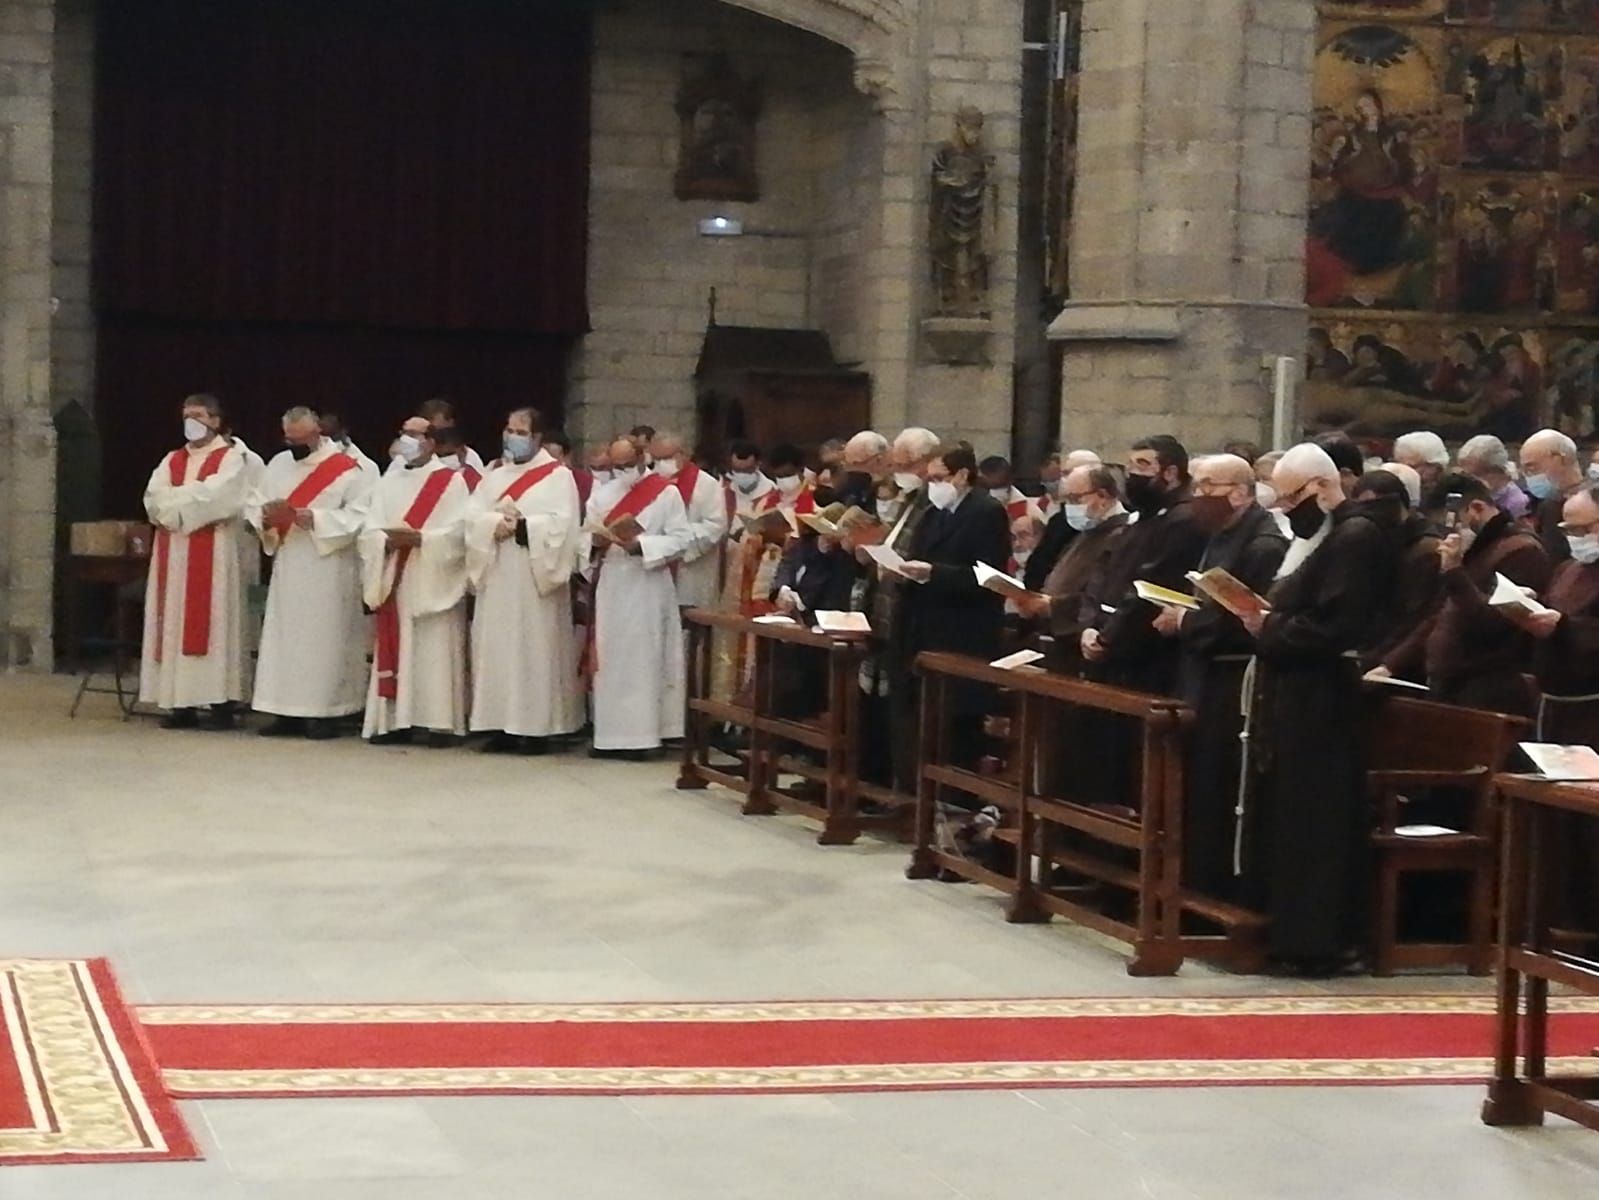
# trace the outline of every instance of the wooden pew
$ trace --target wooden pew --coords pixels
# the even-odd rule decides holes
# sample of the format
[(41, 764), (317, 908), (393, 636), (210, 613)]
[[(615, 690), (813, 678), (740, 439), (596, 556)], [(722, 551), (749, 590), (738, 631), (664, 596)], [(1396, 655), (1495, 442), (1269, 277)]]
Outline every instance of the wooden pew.
[[(1492, 971), (1494, 894), (1498, 852), (1498, 819), (1492, 775), (1506, 766), (1517, 742), (1530, 736), (1530, 723), (1523, 718), (1429, 702), (1381, 688), (1368, 715), (1367, 784), (1375, 821), (1371, 837), (1373, 897), (1370, 932), (1372, 974), (1386, 977), (1403, 967), (1463, 965), (1475, 976)], [(1443, 872), (1460, 873), (1469, 879), (1465, 942), (1401, 942), (1399, 936), (1402, 881), (1406, 875)], [(1453, 814), (1440, 826), (1458, 831), (1447, 835), (1413, 836), (1396, 832), (1410, 823), (1402, 810), (1401, 797), (1440, 787), (1458, 795)]]
[[(921, 712), (921, 764), (914, 851), (907, 875), (924, 879), (945, 872), (989, 885), (1011, 896), (1007, 917), (1014, 922), (1046, 921), (1056, 914), (1131, 944), (1133, 952), (1127, 970), (1134, 975), (1174, 974), (1188, 955), (1213, 959), (1240, 969), (1253, 969), (1263, 960), (1265, 920), (1260, 915), (1186, 892), (1181, 885), (1184, 733), (1193, 713), (1179, 702), (1033, 669), (1001, 671), (977, 660), (946, 654), (922, 654), (915, 665), (924, 682)], [(1073, 708), (1137, 721), (1141, 735), (1138, 792), (1121, 803), (1052, 792), (1045, 771), (1046, 756), (1062, 749), (1054, 733), (1064, 710)], [(949, 762), (950, 688), (961, 681), (986, 684), (1013, 693), (1018, 731), (1015, 769), (995, 778)], [(1009, 819), (999, 835), (1017, 847), (1014, 873), (1007, 877), (939, 847), (936, 835), (941, 801), (951, 788), (997, 806)], [(1093, 901), (1082, 889), (1053, 881), (1059, 867), (1106, 895), (1130, 903), (1130, 914)], [(1196, 914), (1223, 927), (1220, 937), (1196, 937), (1182, 930), (1183, 914)], [(1100, 744), (1064, 746), (1065, 753), (1083, 759), (1104, 752)]]
[[(689, 635), (684, 746), (677, 788), (701, 790), (713, 782), (740, 793), (744, 815), (768, 815), (787, 810), (821, 821), (820, 845), (841, 845), (853, 843), (862, 831), (883, 830), (902, 837), (910, 830), (911, 800), (859, 780), (860, 720), (859, 670), (868, 648), (864, 638), (821, 634), (802, 625), (765, 623), (713, 610), (694, 609), (685, 614)], [(731, 701), (712, 697), (713, 633), (716, 629), (749, 638), (753, 648), (752, 685)], [(782, 705), (783, 653), (814, 655), (824, 670), (824, 710), (816, 714), (785, 712)], [(749, 744), (734, 765), (713, 762), (710, 730), (718, 721), (745, 730)], [(876, 801), (885, 811), (861, 812), (862, 799)], [(797, 784), (783, 782), (786, 775), (798, 778)]]

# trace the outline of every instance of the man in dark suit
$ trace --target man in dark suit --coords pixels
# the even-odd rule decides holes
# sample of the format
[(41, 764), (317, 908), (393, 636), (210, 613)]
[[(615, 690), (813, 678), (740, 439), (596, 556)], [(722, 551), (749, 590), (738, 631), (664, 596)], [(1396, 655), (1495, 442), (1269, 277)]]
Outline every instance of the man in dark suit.
[[(932, 509), (917, 527), (906, 572), (916, 582), (907, 588), (905, 615), (909, 660), (922, 651), (955, 652), (989, 661), (998, 655), (1003, 614), (1003, 598), (977, 584), (974, 567), (979, 561), (1002, 571), (1009, 557), (1009, 523), (1004, 505), (976, 486), (977, 462), (971, 447), (961, 444), (943, 451), (928, 462), (926, 492)], [(958, 762), (975, 762), (982, 752), (981, 718), (990, 706), (986, 688), (973, 684), (953, 692), (954, 724), (951, 747)]]

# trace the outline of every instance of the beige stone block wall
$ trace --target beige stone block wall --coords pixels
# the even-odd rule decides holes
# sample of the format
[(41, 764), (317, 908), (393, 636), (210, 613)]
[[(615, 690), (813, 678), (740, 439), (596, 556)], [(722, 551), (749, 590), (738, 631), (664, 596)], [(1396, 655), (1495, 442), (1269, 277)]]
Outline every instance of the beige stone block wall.
[(51, 231), (52, 223), (54, 10), (49, 0), (5, 0), (0, 5), (0, 664), (48, 669), (52, 660), (51, 642), (54, 538), (54, 433), (50, 422), (51, 356)]

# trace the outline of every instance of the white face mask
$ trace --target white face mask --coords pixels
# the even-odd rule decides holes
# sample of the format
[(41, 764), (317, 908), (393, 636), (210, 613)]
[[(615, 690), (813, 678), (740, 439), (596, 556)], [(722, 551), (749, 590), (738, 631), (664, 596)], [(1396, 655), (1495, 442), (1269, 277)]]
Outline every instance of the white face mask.
[(1029, 559), (1033, 551), (1030, 549), (1019, 549), (1013, 551), (1013, 556), (1016, 562), (1020, 566), (1025, 566)]
[(213, 433), (211, 429), (198, 419), (190, 417), (183, 420), (183, 431), (186, 442), (193, 443), (200, 443), (211, 437)]
[(591, 468), (590, 472), (596, 483), (604, 483), (612, 480), (614, 473), (611, 468)]
[(912, 492), (922, 487), (922, 480), (918, 475), (908, 472), (896, 472), (893, 477), (896, 485), (903, 492)]
[(612, 478), (616, 481), (631, 483), (642, 477), (643, 468), (636, 463), (630, 466), (612, 468)]
[(1274, 487), (1270, 483), (1257, 482), (1255, 486), (1256, 500), (1261, 507), (1272, 508), (1277, 504), (1278, 495)]
[(421, 439), (409, 434), (402, 434), (398, 440), (397, 449), (397, 455), (399, 459), (409, 465), (415, 463), (422, 457), (423, 449)]
[(678, 460), (674, 458), (658, 459), (653, 464), (652, 469), (655, 474), (667, 479), (672, 479), (678, 474), (679, 468)]
[(1599, 562), (1599, 534), (1590, 533), (1582, 535), (1568, 535), (1567, 538), (1572, 557), (1578, 564), (1589, 565)]
[(898, 518), (900, 507), (899, 501), (894, 500), (878, 500), (875, 507), (879, 520), (886, 524), (891, 523)]
[(801, 476), (796, 475), (777, 478), (774, 482), (779, 491), (786, 496), (793, 496), (799, 493), (804, 481)]
[(1009, 502), (1011, 495), (1011, 489), (1008, 487), (997, 487), (988, 489), (990, 494), (994, 499), (1004, 503)]
[(928, 482), (927, 486), (928, 498), (931, 504), (942, 510), (952, 509), (959, 498), (956, 486), (947, 479)]
[(1080, 533), (1093, 528), (1099, 524), (1099, 520), (1090, 516), (1086, 504), (1063, 504), (1063, 509), (1068, 524)]
[(758, 472), (751, 471), (737, 472), (731, 472), (730, 479), (734, 487), (739, 491), (746, 494), (753, 492), (758, 485), (760, 476)]
[(1586, 470), (1587, 479), (1594, 481), (1599, 481), (1599, 462), (1594, 462), (1589, 464)]

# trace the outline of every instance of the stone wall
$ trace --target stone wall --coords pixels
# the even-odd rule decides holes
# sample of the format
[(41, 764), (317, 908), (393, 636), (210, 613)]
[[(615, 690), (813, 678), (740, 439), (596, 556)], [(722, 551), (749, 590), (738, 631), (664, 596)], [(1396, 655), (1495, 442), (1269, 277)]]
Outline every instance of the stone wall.
[(52, 200), (53, 290), (56, 306), (52, 329), (52, 407), (56, 410), (73, 401), (92, 411), (94, 398), (95, 328), (90, 298), (91, 224), (94, 41), (93, 0), (56, 0), (55, 55), (55, 131)]
[(1136, 435), (1169, 430), (1201, 450), (1232, 437), (1267, 438), (1272, 400), (1266, 358), (1302, 355), (1305, 331), (1303, 244), (1308, 187), (1310, 86), (1315, 9), (1299, 0), (1214, 0), (1204, 5), (1171, 5), (1155, 0), (1089, 0), (1085, 6), (1078, 188), (1073, 220), (1073, 299), (1050, 332), (1065, 341), (1063, 436), (1067, 442), (1117, 452)]
[(54, 436), (50, 421), (51, 355), (50, 333), (53, 116), (52, 111), (53, 5), (46, 0), (5, 0), (0, 5), (0, 661), (11, 666), (48, 666), (51, 660), (51, 620), (54, 544)]

